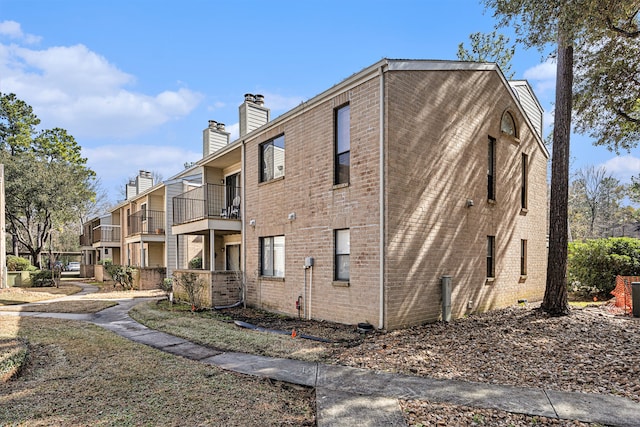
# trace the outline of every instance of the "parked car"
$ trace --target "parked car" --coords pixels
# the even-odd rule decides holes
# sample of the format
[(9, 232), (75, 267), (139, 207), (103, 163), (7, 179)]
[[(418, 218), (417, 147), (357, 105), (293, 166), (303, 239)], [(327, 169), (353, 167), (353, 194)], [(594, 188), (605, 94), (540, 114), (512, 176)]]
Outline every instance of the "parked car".
[(67, 271), (80, 271), (80, 263), (78, 262), (69, 262), (67, 267)]

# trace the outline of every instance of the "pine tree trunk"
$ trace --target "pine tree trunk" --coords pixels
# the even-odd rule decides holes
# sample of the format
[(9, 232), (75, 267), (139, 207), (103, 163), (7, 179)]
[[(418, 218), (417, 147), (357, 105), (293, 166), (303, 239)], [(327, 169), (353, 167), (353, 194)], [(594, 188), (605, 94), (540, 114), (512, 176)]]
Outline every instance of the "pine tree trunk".
[(565, 315), (569, 314), (568, 300), (566, 282), (568, 245), (568, 198), (569, 164), (572, 99), (573, 67), (573, 46), (560, 38), (558, 44), (555, 108), (553, 139), (549, 237), (549, 243), (547, 277), (544, 299), (541, 307), (543, 311), (555, 316)]

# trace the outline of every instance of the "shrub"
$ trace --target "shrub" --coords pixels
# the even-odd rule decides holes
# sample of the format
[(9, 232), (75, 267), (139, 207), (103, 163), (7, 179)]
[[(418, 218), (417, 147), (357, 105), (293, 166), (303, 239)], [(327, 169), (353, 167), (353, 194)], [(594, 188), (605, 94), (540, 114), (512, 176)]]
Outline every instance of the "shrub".
[(103, 265), (112, 265), (113, 263), (111, 258), (105, 258), (99, 261), (98, 260), (98, 264)]
[(204, 288), (204, 281), (194, 273), (189, 272), (176, 275), (176, 281), (180, 290), (183, 290), (187, 295), (188, 300), (193, 312), (201, 307), (200, 300), (200, 295)]
[(32, 287), (43, 287), (54, 286), (55, 283), (52, 270), (41, 270), (31, 273)]
[(195, 257), (189, 261), (189, 269), (201, 269), (202, 267), (202, 258), (200, 257)]
[(576, 291), (586, 296), (598, 294), (606, 296), (615, 288), (615, 279), (616, 275), (631, 276), (640, 275), (640, 239), (622, 237), (620, 238), (613, 238), (589, 240), (582, 242), (573, 242), (569, 244), (568, 269), (568, 283), (570, 291)]
[(6, 262), (8, 271), (23, 271), (30, 270), (31, 265), (30, 261), (24, 258), (13, 255), (8, 255)]
[(127, 266), (109, 264), (105, 264), (104, 268), (107, 271), (114, 281), (114, 289), (118, 284), (122, 286), (123, 290), (131, 290), (133, 286), (133, 270), (131, 267)]

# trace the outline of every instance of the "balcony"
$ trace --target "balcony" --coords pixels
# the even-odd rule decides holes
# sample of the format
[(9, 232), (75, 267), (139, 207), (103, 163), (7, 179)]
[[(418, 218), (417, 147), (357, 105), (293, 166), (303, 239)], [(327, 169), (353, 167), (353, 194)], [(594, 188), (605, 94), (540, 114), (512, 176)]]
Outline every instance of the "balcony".
[(179, 225), (201, 220), (210, 219), (241, 219), (240, 204), (240, 187), (211, 184), (207, 184), (202, 186), (181, 194), (173, 198), (173, 225)]
[(141, 210), (128, 216), (127, 221), (127, 236), (143, 234), (148, 235), (164, 235), (165, 233), (164, 226), (165, 228), (165, 214), (163, 211), (147, 210)]
[(98, 246), (104, 246), (103, 242), (104, 243), (120, 243), (120, 225), (99, 225), (93, 228), (93, 238), (92, 242), (94, 246), (98, 243)]

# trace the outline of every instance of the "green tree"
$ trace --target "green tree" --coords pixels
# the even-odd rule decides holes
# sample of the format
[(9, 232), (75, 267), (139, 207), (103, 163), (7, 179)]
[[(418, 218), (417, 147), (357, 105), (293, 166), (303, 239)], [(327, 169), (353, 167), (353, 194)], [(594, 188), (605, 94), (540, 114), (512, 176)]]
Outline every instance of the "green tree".
[(52, 230), (73, 220), (80, 208), (96, 196), (91, 186), (96, 174), (86, 166), (86, 159), (81, 156), (81, 149), (73, 137), (63, 129), (58, 128), (36, 132), (35, 127), (39, 122), (31, 108), (13, 94), (6, 95), (0, 94), (2, 109), (0, 113), (0, 162), (5, 164), (6, 215), (8, 232), (31, 254), (34, 264), (40, 266), (40, 256), (47, 242), (51, 240)]
[[(615, 79), (619, 74), (602, 62), (582, 63), (583, 53), (596, 46), (593, 42), (611, 39), (614, 47), (622, 37), (637, 38), (633, 30), (638, 28), (638, 0), (581, 0), (570, 2), (558, 2), (531, 0), (483, 0), (485, 5), (494, 10), (494, 15), (497, 19), (497, 26), (512, 26), (518, 36), (517, 41), (527, 47), (534, 47), (542, 50), (553, 47), (557, 70), (554, 119), (549, 226), (549, 242), (547, 280), (542, 309), (551, 315), (563, 315), (569, 313), (566, 283), (568, 240), (568, 199), (570, 134), (572, 121), (574, 76), (578, 75), (576, 87), (589, 84), (588, 73), (598, 67), (602, 68), (602, 73)], [(594, 100), (593, 108), (602, 110), (600, 114), (611, 112), (606, 108), (617, 108), (612, 104), (599, 104)], [(617, 85), (610, 85), (618, 94), (627, 90), (626, 81), (616, 81)], [(574, 49), (577, 45), (578, 52), (578, 73), (574, 74)], [(620, 127), (619, 134), (635, 138), (625, 127)], [(589, 109), (584, 107), (577, 112), (582, 114)], [(586, 106), (590, 101), (586, 98), (581, 100)], [(620, 121), (611, 124), (621, 126)]]
[(613, 238), (589, 240), (582, 242), (574, 242), (569, 245), (569, 255), (568, 270), (570, 285), (577, 289), (588, 290), (594, 294), (599, 294), (605, 298), (615, 287), (615, 275), (632, 276), (640, 275), (640, 240), (623, 237), (621, 238)]
[(512, 79), (514, 75), (511, 69), (511, 60), (515, 52), (515, 46), (511, 44), (509, 38), (494, 31), (492, 33), (486, 34), (478, 32), (470, 34), (470, 51), (461, 42), (458, 47), (457, 58), (463, 61), (488, 62), (494, 62), (498, 64), (507, 79)]

